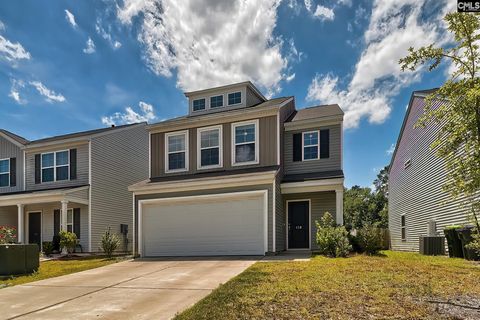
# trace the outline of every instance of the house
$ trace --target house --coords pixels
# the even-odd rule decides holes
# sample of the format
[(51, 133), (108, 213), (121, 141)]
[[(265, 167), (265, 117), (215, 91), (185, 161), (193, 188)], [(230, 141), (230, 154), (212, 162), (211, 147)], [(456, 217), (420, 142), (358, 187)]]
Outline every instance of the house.
[(188, 115), (148, 125), (150, 140), (149, 178), (130, 186), (135, 204), (134, 217), (134, 252), (142, 257), (167, 256), (233, 255), (264, 255), (286, 250), (315, 250), (315, 222), (328, 210), (339, 224), (343, 223), (342, 125), (343, 113), (338, 105), (328, 105), (296, 110), (294, 97), (267, 99), (250, 81), (186, 93), (189, 109)]
[(122, 224), (122, 230), (129, 232), (122, 235), (120, 250), (131, 250), (132, 238), (132, 199), (127, 187), (142, 177), (148, 178), (148, 134), (145, 123), (105, 128), (30, 141), (5, 130), (0, 130), (0, 224), (17, 227), (18, 243), (37, 243), (42, 248), (42, 241), (51, 241), (60, 230), (75, 232), (83, 251), (94, 252), (99, 251), (102, 235), (109, 226), (113, 232), (120, 234)]
[[(431, 149), (431, 144), (436, 138), (441, 127), (439, 123), (432, 123), (425, 127), (414, 127), (424, 111), (425, 99), (429, 94), (434, 93), (435, 89), (420, 91), (416, 91), (412, 94), (390, 164), (389, 175), (389, 225), (392, 250), (419, 251), (419, 237), (429, 235), (443, 235), (443, 229), (447, 226), (455, 224), (464, 224), (468, 222), (469, 209), (461, 205), (465, 199), (461, 198), (453, 200), (449, 194), (442, 189), (447, 177), (444, 160), (436, 155), (436, 151)], [(445, 103), (439, 100), (436, 104)]]

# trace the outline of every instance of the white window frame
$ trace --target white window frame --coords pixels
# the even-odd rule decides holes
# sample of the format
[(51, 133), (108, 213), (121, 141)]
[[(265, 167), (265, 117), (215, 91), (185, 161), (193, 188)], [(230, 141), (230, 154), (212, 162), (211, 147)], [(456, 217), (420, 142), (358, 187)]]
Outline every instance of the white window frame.
[[(400, 221), (401, 239), (402, 241), (406, 241), (407, 235), (406, 225), (406, 216), (405, 214), (401, 214), (400, 217)], [(402, 220), (404, 220), (405, 222), (404, 226), (403, 224), (402, 226)], [(405, 237), (403, 235), (404, 233)]]
[[(236, 91), (228, 92), (226, 95), (226, 105), (228, 106), (232, 106), (241, 105), (243, 103), (244, 99), (244, 94), (242, 90), (240, 90)], [(227, 97), (231, 94), (235, 94), (236, 93), (240, 93), (241, 95), (240, 99), (241, 98), (239, 103), (229, 104), (229, 97)]]
[[(251, 120), (247, 121), (232, 123), (231, 128), (231, 165), (234, 166), (238, 166), (258, 164), (259, 162), (259, 119), (254, 119), (256, 120)], [(236, 162), (235, 157), (236, 159), (236, 152), (235, 131), (236, 127), (241, 126), (248, 125), (253, 124), (255, 125), (255, 160), (247, 162)], [(248, 142), (246, 143), (240, 143), (237, 145), (249, 144), (253, 142)]]
[[(215, 110), (223, 108), (226, 106), (225, 95), (223, 94), (219, 94), (215, 95), (209, 96), (208, 100), (209, 110)], [(211, 98), (216, 97), (218, 97), (221, 96), (223, 100), (223, 105), (219, 107), (212, 107), (211, 102)]]
[[(212, 126), (200, 128), (197, 129), (197, 169), (199, 170), (206, 169), (219, 168), (223, 167), (223, 126), (221, 125), (215, 125), (217, 126)], [(219, 152), (219, 164), (215, 165), (203, 166), (201, 164), (201, 152), (202, 150), (215, 148), (217, 147), (202, 148), (201, 145), (201, 133), (207, 131), (211, 131), (214, 130), (218, 130), (219, 136), (219, 146), (218, 144)]]
[[(70, 149), (65, 149), (67, 150), (61, 150), (49, 152), (45, 152), (40, 154), (40, 183), (50, 183), (60, 181), (69, 181), (70, 179)], [(67, 152), (68, 161), (68, 165), (59, 165), (57, 166), (56, 161), (56, 153)], [(57, 180), (56, 171), (57, 167), (68, 167), (67, 174), (68, 174), (68, 178), (64, 180)], [(54, 179), (53, 181), (49, 181), (43, 182), (43, 169), (50, 169), (48, 168), (53, 168), (54, 174)], [(43, 155), (46, 154), (50, 154), (53, 153), (54, 155), (54, 162), (53, 166), (51, 166), (43, 167)]]
[[(205, 111), (209, 109), (209, 98), (205, 97), (200, 97), (191, 100), (191, 108), (192, 112), (200, 112)], [(205, 101), (205, 108), (200, 110), (194, 110), (194, 101), (198, 100), (202, 100), (203, 98)]]
[(8, 184), (5, 186), (0, 186), (1, 188), (10, 187), (11, 181), (10, 182), (11, 178), (10, 174), (11, 170), (11, 165), (10, 158), (3, 158), (5, 159), (0, 159), (0, 161), (4, 161), (7, 160), (8, 162), (8, 171), (4, 173), (0, 173), (0, 175), (8, 175)]
[[(178, 131), (166, 133), (165, 136), (165, 148), (164, 146), (165, 152), (165, 173), (185, 172), (189, 170), (189, 131), (187, 130), (181, 130), (183, 131)], [(181, 151), (169, 152), (168, 138), (172, 136), (176, 136), (179, 135), (184, 135), (185, 137), (185, 150), (182, 152), (185, 152), (185, 168), (180, 169), (176, 169), (170, 170), (169, 167), (169, 157), (168, 157), (170, 153), (178, 153), (183, 151)]]
[[(320, 131), (318, 130), (314, 130), (312, 131), (302, 132), (302, 161), (309, 161), (316, 160), (320, 159)], [(305, 152), (305, 147), (312, 147), (316, 145), (309, 145), (305, 146), (304, 143), (304, 139), (306, 134), (310, 134), (311, 133), (317, 133), (317, 158), (307, 159), (304, 158)]]

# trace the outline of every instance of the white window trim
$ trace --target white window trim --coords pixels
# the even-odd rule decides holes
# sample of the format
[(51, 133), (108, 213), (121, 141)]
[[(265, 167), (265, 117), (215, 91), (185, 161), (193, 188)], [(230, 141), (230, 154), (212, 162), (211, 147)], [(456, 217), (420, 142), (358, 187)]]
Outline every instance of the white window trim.
[[(68, 226), (71, 225), (71, 229), (72, 231), (70, 232), (74, 232), (74, 212), (73, 208), (69, 208), (68, 210), (67, 208), (67, 222), (66, 220), (67, 232), (68, 230)], [(72, 218), (72, 222), (70, 223), (68, 223), (68, 216), (71, 212)]]
[[(199, 97), (194, 99), (192, 99), (191, 106), (192, 113), (193, 112), (200, 112), (205, 111), (209, 109), (209, 98), (205, 97)], [(203, 98), (205, 101), (205, 108), (203, 109), (198, 110), (194, 110), (194, 101), (198, 100), (202, 100)]]
[[(405, 214), (401, 214), (400, 217), (400, 223), (401, 239), (402, 241), (406, 241), (407, 235), (406, 228), (406, 218)], [(402, 227), (402, 222), (403, 218), (405, 221), (405, 225), (403, 226)], [(405, 237), (403, 237), (403, 232), (401, 231), (405, 230), (404, 235), (405, 233)]]
[[(312, 130), (314, 131), (310, 131), (302, 132), (302, 161), (309, 161), (316, 160), (320, 159), (320, 135), (319, 130)], [(305, 146), (304, 143), (304, 138), (306, 134), (310, 134), (311, 133), (317, 133), (317, 158), (307, 159), (304, 158), (304, 155), (305, 147), (312, 147), (316, 145), (311, 145)]]
[[(215, 126), (205, 127), (197, 129), (197, 169), (200, 170), (216, 168), (220, 168), (223, 167), (223, 126), (221, 125), (217, 125)], [(217, 165), (202, 166), (201, 163), (201, 150), (202, 152), (201, 144), (201, 133), (206, 131), (210, 131), (213, 130), (218, 130), (219, 134), (219, 164)], [(202, 148), (205, 149), (209, 149), (214, 148), (216, 147), (212, 147), (208, 148)]]
[[(189, 132), (188, 130), (184, 130), (182, 131), (170, 132), (165, 134), (165, 167), (165, 173), (185, 172), (189, 170)], [(172, 136), (182, 135), (182, 133), (185, 137), (185, 167), (186, 168), (169, 170), (169, 158), (168, 156), (170, 153), (168, 149), (168, 138)], [(177, 152), (171, 152), (173, 153), (177, 153), (182, 151), (175, 151)]]
[[(51, 183), (59, 181), (69, 181), (70, 179), (70, 149), (65, 149), (67, 150), (61, 150), (49, 152), (45, 152), (40, 154), (40, 183)], [(59, 165), (57, 166), (56, 161), (56, 154), (61, 152), (67, 152), (68, 161), (68, 165)], [(68, 174), (68, 178), (64, 180), (57, 180), (56, 171), (57, 167), (68, 167), (67, 174)], [(48, 168), (53, 168), (54, 174), (54, 179), (53, 181), (49, 181), (43, 182), (43, 169), (50, 169)], [(54, 162), (53, 166), (51, 166), (43, 167), (43, 155), (46, 154), (50, 154), (53, 153), (54, 155)]]
[[(257, 164), (259, 163), (259, 119), (254, 119), (256, 120), (251, 120), (247, 121), (232, 123), (231, 128), (231, 157), (231, 166), (239, 166)], [(235, 130), (236, 127), (250, 124), (255, 124), (255, 160), (247, 162), (235, 162), (236, 155)], [(250, 144), (251, 142), (246, 143), (240, 143), (243, 144)]]
[(7, 160), (8, 162), (8, 171), (3, 173), (0, 173), (0, 175), (8, 175), (8, 184), (5, 186), (0, 186), (2, 188), (10, 187), (11, 181), (10, 182), (11, 178), (10, 174), (11, 170), (11, 165), (10, 158), (3, 158), (5, 159), (0, 159), (0, 161), (4, 161)]
[[(242, 90), (238, 90), (236, 91), (228, 92), (226, 95), (226, 105), (228, 106), (232, 106), (241, 105), (243, 103), (244, 99), (244, 92)], [(229, 100), (228, 96), (231, 94), (235, 94), (233, 93), (239, 93), (241, 94), (241, 98), (239, 103), (231, 104), (230, 105), (228, 100)]]
[[(219, 94), (215, 95), (209, 96), (208, 100), (209, 110), (216, 110), (221, 109), (225, 107), (227, 102), (226, 99), (225, 94)], [(221, 96), (223, 100), (223, 105), (219, 107), (212, 107), (211, 104), (211, 98), (216, 97), (218, 97)]]

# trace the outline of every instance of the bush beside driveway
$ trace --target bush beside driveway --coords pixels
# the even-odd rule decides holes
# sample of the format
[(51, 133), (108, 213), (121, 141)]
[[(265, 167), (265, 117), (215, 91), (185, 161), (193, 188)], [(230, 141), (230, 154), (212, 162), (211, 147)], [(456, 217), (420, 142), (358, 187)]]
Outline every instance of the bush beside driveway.
[(317, 256), (306, 262), (285, 262), (257, 263), (235, 278), (215, 290), (207, 297), (177, 317), (176, 320), (193, 319), (330, 319), (362, 319), (383, 318), (410, 319), (414, 318), (433, 319), (451, 318), (472, 319), (480, 319), (480, 264), (457, 259), (425, 256), (413, 253), (385, 251), (381, 255), (375, 256), (358, 255), (347, 258), (329, 258)]

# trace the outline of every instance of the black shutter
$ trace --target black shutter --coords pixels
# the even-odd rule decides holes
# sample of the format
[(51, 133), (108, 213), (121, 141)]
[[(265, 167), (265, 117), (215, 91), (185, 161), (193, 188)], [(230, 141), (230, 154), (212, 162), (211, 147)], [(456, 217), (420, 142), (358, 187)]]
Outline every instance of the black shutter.
[(41, 155), (39, 154), (35, 154), (35, 184), (37, 184), (41, 183)]
[(55, 209), (54, 212), (54, 236), (57, 236), (59, 234), (60, 230), (60, 211), (59, 209)]
[(10, 158), (10, 187), (15, 187), (16, 185), (16, 158)]
[(77, 237), (77, 239), (80, 239), (80, 208), (74, 208), (73, 211), (74, 216), (73, 217), (73, 230)]
[(329, 133), (329, 129), (324, 129), (326, 130), (320, 130), (320, 158), (329, 158), (329, 137), (330, 137)]
[(302, 161), (302, 133), (295, 133), (297, 134), (293, 134), (293, 160), (294, 162), (298, 161)]
[(77, 179), (77, 149), (70, 149), (70, 180), (73, 180)]

